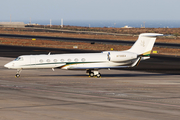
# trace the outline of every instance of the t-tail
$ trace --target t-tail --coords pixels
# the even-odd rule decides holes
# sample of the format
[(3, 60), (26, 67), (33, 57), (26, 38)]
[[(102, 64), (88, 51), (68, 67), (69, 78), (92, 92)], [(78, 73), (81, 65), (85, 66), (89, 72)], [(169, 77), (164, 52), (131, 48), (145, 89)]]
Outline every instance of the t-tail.
[(134, 44), (128, 51), (134, 53), (135, 53), (139, 56), (144, 57), (149, 57), (153, 47), (156, 40), (156, 37), (159, 36), (163, 36), (163, 34), (153, 33), (143, 33), (141, 34), (140, 34), (138, 39)]

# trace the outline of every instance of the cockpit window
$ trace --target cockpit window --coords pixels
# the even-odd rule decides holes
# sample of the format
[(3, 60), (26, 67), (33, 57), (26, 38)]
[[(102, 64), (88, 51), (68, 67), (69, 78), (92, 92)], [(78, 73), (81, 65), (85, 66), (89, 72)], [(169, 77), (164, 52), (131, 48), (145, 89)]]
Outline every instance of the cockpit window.
[(16, 61), (23, 61), (23, 58), (21, 57), (19, 57), (14, 60)]

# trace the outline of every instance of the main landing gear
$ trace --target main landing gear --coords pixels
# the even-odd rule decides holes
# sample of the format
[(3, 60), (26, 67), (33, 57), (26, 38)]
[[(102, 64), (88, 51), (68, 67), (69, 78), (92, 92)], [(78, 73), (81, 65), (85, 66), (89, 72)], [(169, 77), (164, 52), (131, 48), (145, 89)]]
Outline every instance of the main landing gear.
[(101, 76), (101, 75), (98, 70), (90, 71), (92, 70), (87, 70), (86, 72), (89, 76), (90, 77), (94, 77), (94, 76), (98, 78), (102, 77)]
[(18, 78), (20, 77), (20, 72), (21, 74), (22, 69), (18, 69), (16, 74), (15, 77)]

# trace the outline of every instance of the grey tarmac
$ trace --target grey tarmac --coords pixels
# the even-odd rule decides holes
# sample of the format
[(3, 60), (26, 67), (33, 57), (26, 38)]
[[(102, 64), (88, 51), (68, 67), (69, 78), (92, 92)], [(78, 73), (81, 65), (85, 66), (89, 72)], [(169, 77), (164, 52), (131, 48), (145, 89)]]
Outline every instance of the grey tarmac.
[(0, 120), (121, 120), (178, 120), (180, 117), (180, 75), (176, 75), (161, 73), (144, 72), (124, 70), (99, 70), (102, 75), (102, 78), (88, 77), (85, 73), (85, 71), (73, 71), (56, 69), (53, 71), (50, 69), (43, 69), (23, 70), (20, 78), (14, 78), (16, 70), (7, 69), (3, 67), (4, 64), (14, 59), (15, 58), (10, 58), (0, 57)]

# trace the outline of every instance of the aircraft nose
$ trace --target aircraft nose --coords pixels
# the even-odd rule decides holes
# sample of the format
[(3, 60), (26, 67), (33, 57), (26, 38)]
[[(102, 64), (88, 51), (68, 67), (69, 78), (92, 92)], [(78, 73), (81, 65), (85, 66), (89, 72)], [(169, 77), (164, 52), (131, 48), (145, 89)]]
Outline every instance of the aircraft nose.
[(4, 67), (9, 68), (11, 67), (11, 63), (8, 63), (4, 65)]
[(8, 68), (10, 66), (7, 64), (5, 64), (4, 67)]

